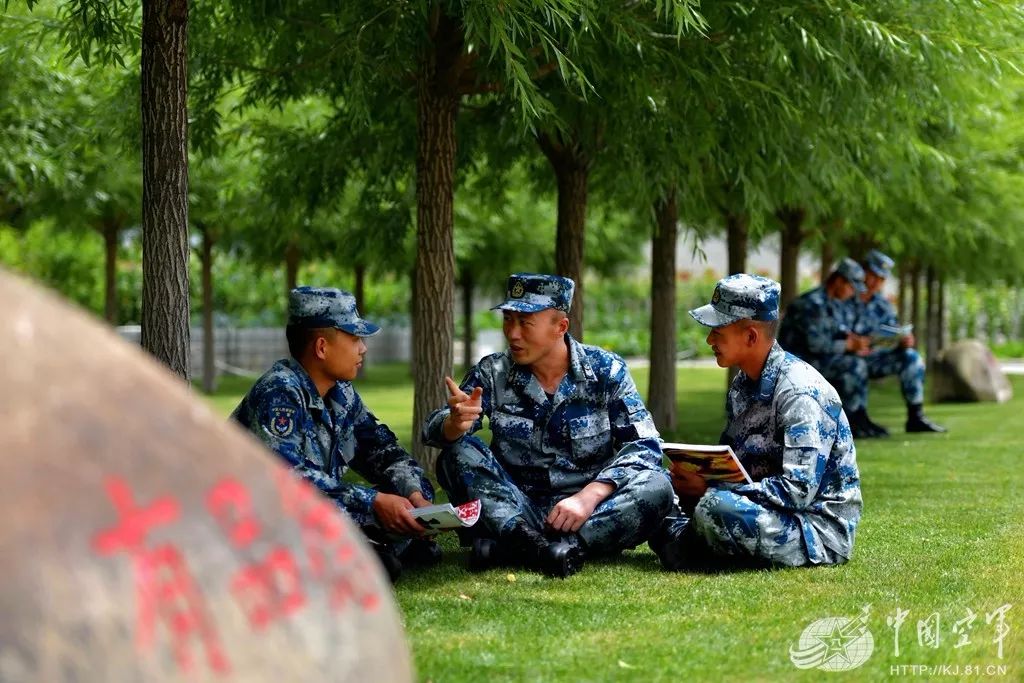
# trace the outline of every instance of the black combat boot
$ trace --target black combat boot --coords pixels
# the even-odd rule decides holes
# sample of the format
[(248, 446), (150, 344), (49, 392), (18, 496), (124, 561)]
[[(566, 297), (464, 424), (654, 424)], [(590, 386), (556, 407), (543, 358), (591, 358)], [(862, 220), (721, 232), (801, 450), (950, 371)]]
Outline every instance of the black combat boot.
[(387, 574), (392, 584), (396, 583), (402, 572), (402, 564), (391, 548), (384, 544), (371, 540), (370, 545), (376, 554)]
[(470, 569), (477, 571), (488, 569), (497, 566), (522, 566), (540, 571), (551, 577), (565, 578), (578, 572), (583, 567), (584, 557), (581, 547), (564, 541), (550, 541), (540, 532), (519, 521), (503, 533), (499, 539), (478, 538), (474, 540), (470, 560)]
[(864, 419), (867, 425), (874, 433), (874, 437), (889, 437), (890, 433), (887, 428), (875, 422), (867, 415), (866, 410), (864, 410)]
[(923, 404), (908, 404), (908, 415), (906, 425), (906, 430), (908, 433), (917, 432), (927, 432), (942, 433), (947, 431), (945, 428), (933, 422), (923, 415)]
[(668, 571), (680, 571), (694, 567), (697, 562), (696, 551), (696, 539), (689, 517), (684, 515), (666, 517), (658, 528), (648, 541), (649, 546), (659, 559), (663, 568)]
[(857, 439), (875, 438), (879, 435), (874, 428), (872, 422), (868, 419), (865, 409), (848, 412), (848, 417), (853, 437)]
[(407, 546), (397, 557), (404, 566), (430, 567), (437, 565), (442, 560), (442, 550), (436, 541), (428, 538), (412, 539)]

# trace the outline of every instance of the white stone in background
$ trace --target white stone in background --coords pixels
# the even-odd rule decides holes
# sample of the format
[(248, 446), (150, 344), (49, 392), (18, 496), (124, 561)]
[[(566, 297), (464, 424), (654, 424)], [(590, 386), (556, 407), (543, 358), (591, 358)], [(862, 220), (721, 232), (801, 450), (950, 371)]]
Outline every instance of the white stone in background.
[(985, 344), (977, 340), (962, 340), (953, 344), (938, 355), (930, 381), (933, 401), (967, 401), (1004, 402), (1012, 398), (1012, 388), (1002, 368)]

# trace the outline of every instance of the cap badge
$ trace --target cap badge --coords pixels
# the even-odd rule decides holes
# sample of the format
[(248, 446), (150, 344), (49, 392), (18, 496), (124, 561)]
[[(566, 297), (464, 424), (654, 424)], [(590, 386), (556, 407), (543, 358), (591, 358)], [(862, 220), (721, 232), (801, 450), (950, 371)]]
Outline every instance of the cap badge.
[(715, 287), (717, 288), (714, 290), (711, 302), (713, 305), (719, 303), (721, 297), (719, 288)]
[(525, 288), (522, 281), (517, 280), (514, 284), (511, 289), (510, 294), (512, 298), (521, 298), (525, 292)]

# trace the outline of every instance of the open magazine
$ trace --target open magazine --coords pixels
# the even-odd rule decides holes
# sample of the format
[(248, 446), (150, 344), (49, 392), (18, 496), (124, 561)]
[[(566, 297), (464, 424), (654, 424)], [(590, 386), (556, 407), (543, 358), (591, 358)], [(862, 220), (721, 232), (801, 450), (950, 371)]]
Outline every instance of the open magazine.
[(877, 332), (871, 335), (871, 345), (872, 349), (892, 349), (897, 347), (902, 339), (912, 333), (913, 325), (909, 324), (900, 326), (883, 325), (879, 325)]
[(478, 521), (481, 511), (481, 501), (477, 499), (461, 505), (455, 506), (450, 503), (445, 503), (414, 509), (410, 511), (413, 517), (417, 519), (430, 530), (427, 535), (434, 535), (443, 531), (469, 527), (473, 526)]
[(696, 473), (707, 481), (718, 481), (740, 483), (754, 483), (729, 445), (705, 445), (662, 442), (662, 450), (670, 461), (670, 474)]

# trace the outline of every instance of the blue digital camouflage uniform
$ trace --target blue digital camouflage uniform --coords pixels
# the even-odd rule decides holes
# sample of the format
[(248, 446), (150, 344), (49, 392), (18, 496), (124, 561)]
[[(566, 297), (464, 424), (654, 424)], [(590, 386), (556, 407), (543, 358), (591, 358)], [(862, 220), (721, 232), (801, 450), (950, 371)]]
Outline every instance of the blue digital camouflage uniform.
[[(874, 351), (864, 358), (866, 375), (873, 379), (898, 374), (903, 397), (908, 404), (921, 404), (924, 400), (925, 365), (919, 353), (914, 348), (896, 348)], [(881, 334), (881, 326), (899, 327), (900, 323), (894, 306), (878, 291), (866, 302), (855, 296), (848, 304), (852, 330), (857, 334), (867, 336)], [(865, 260), (865, 268), (886, 279), (891, 276), (891, 269), (894, 263), (890, 257), (876, 250), (871, 250)], [(865, 382), (862, 389), (863, 395), (854, 401), (860, 405), (867, 406), (867, 387)]]
[(698, 534), (716, 553), (763, 560), (776, 564), (792, 566), (841, 563), (850, 558), (862, 503), (853, 437), (837, 393), (816, 370), (774, 344), (760, 378), (753, 382), (741, 371), (733, 381), (727, 399), (727, 425), (720, 442), (731, 445), (755, 484), (714, 486), (702, 498), (694, 511), (693, 524)]
[[(754, 382), (741, 370), (731, 385), (727, 399), (727, 425), (720, 442), (730, 445), (755, 483), (751, 484), (718, 484), (709, 488), (695, 508), (692, 524), (697, 536), (718, 555), (791, 566), (845, 562), (851, 556), (855, 532), (862, 505), (855, 451), (850, 427), (835, 389), (814, 369), (774, 343), (759, 378)], [(690, 312), (701, 323), (715, 328), (745, 318), (770, 321), (777, 318), (778, 285), (766, 278), (746, 275), (729, 277), (720, 282), (711, 304)]]
[[(868, 377), (868, 367), (865, 358), (846, 352), (847, 335), (852, 331), (853, 317), (849, 303), (828, 296), (824, 286), (820, 286), (805, 293), (790, 303), (780, 326), (778, 338), (782, 347), (815, 367), (838, 391), (848, 412), (865, 409)], [(853, 283), (858, 294), (864, 291), (863, 269), (851, 259), (843, 259), (835, 271)]]
[(377, 489), (342, 480), (349, 467), (382, 490), (406, 497), (419, 490), (428, 499), (433, 499), (433, 489), (422, 469), (399, 444), (393, 432), (378, 421), (366, 407), (350, 382), (339, 382), (322, 398), (312, 380), (296, 359), (288, 358), (278, 362), (260, 378), (232, 414), (232, 418), (252, 433), (346, 511), (358, 525), (367, 526), (375, 521), (372, 506), (377, 494)]
[[(377, 494), (377, 489), (342, 480), (350, 467), (383, 491), (406, 496), (418, 490), (428, 499), (433, 499), (433, 489), (422, 469), (399, 444), (395, 435), (368, 410), (350, 382), (338, 382), (323, 398), (301, 364), (292, 357), (278, 362), (259, 379), (232, 414), (232, 418), (252, 433), (348, 513), (357, 524), (365, 527), (375, 522), (372, 506)], [(337, 327), (358, 336), (370, 336), (380, 330), (376, 325), (358, 317), (353, 296), (340, 290), (302, 287), (292, 291), (290, 299), (289, 325), (306, 325), (310, 327)]]
[[(490, 447), (472, 434), (482, 427), (483, 417), (459, 440), (448, 444), (442, 432), (449, 408), (434, 411), (423, 427), (423, 442), (443, 449), (438, 462), (438, 479), (454, 501), (461, 502), (478, 498), (482, 501), (481, 531), (497, 538), (515, 523), (517, 516), (537, 530), (542, 530), (546, 516), (557, 502), (574, 494), (593, 481), (612, 483), (617, 489), (599, 505), (577, 534), (591, 554), (604, 554), (635, 546), (647, 538), (674, 504), (669, 476), (663, 467), (659, 435), (622, 358), (594, 346), (583, 345), (566, 334), (571, 366), (550, 400), (528, 366), (516, 365), (508, 351), (487, 356), (469, 372), (460, 386), (466, 394), (481, 386), (483, 415), (487, 417), (492, 434)], [(572, 298), (571, 284), (551, 283), (553, 276), (518, 274), (509, 280), (509, 309), (530, 312), (552, 307), (567, 311)]]

